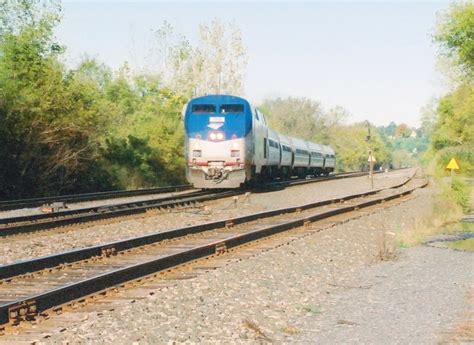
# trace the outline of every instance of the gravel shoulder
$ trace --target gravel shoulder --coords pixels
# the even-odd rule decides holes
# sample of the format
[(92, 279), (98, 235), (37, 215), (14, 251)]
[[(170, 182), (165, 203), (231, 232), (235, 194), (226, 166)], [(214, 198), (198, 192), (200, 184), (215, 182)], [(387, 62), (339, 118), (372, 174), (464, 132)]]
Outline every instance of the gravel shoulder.
[(364, 270), (354, 279), (348, 280), (345, 285), (352, 287), (331, 295), (321, 306), (321, 314), (310, 320), (304, 322), (305, 333), (295, 339), (294, 343), (356, 344), (434, 344), (439, 342), (450, 329), (455, 327), (458, 320), (465, 314), (474, 312), (473, 306), (466, 304), (467, 295), (474, 286), (474, 269), (472, 253), (427, 247), (417, 247), (402, 250), (397, 261), (383, 263)]
[(469, 308), (465, 298), (474, 281), (472, 253), (426, 247), (417, 247), (400, 250), (394, 260), (379, 263), (380, 241), (385, 233), (403, 231), (414, 224), (417, 218), (430, 215), (433, 189), (416, 190), (414, 199), (311, 235), (248, 258), (237, 260), (230, 259), (228, 265), (187, 280), (177, 280), (172, 287), (158, 288), (153, 296), (130, 303), (117, 305), (112, 311), (86, 314), (82, 323), (50, 335), (45, 343), (89, 343), (146, 344), (167, 343), (242, 344), (288, 343), (307, 344), (361, 343), (372, 344), (433, 344), (439, 342)]
[[(370, 190), (370, 180), (365, 176), (361, 177), (338, 180), (332, 180), (310, 184), (289, 187), (285, 189), (271, 192), (253, 193), (248, 197), (240, 196), (235, 205), (233, 198), (227, 198), (205, 203), (205, 207), (174, 210), (169, 213), (160, 213), (154, 215), (153, 211), (143, 217), (136, 217), (104, 224), (81, 225), (63, 232), (55, 233), (42, 232), (24, 236), (0, 239), (0, 264), (4, 264), (73, 249), (91, 246), (132, 237), (189, 225), (193, 225), (268, 210), (308, 203), (326, 199), (340, 197), (355, 192), (364, 192)], [(386, 174), (378, 174), (374, 176), (374, 188), (380, 188), (393, 186), (402, 182), (413, 173), (413, 169), (407, 169), (390, 172)]]

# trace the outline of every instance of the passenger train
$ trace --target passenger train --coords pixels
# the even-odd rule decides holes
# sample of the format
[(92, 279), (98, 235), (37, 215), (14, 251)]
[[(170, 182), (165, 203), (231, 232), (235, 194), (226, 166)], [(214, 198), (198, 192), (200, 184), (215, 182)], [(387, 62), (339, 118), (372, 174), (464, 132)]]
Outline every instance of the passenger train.
[(247, 182), (272, 177), (288, 178), (296, 175), (302, 178), (308, 175), (327, 175), (335, 169), (335, 152), (331, 147), (283, 135), (269, 128), (264, 114), (257, 109), (253, 108), (247, 100), (239, 97), (227, 95), (208, 95), (191, 99), (184, 109), (185, 139), (185, 156), (187, 160), (186, 176), (188, 181), (197, 188), (236, 188)]

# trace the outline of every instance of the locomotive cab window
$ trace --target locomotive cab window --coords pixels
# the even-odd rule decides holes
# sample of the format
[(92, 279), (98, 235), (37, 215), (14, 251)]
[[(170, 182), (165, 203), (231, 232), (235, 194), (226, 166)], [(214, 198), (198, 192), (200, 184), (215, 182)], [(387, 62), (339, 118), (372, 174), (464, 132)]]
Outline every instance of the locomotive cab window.
[(244, 111), (244, 105), (242, 104), (224, 104), (226, 105), (221, 105), (220, 109), (220, 113), (222, 114), (231, 113), (243, 113)]
[(204, 114), (215, 113), (216, 111), (216, 106), (212, 104), (195, 104), (193, 105), (192, 106), (192, 113), (195, 114)]

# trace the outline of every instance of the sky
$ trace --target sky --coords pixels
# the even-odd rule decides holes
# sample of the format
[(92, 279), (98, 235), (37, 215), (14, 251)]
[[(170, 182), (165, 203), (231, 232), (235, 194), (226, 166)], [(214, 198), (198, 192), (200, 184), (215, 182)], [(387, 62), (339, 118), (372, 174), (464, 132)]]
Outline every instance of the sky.
[(142, 66), (153, 44), (152, 31), (161, 27), (164, 21), (171, 23), (175, 29), (193, 41), (197, 40), (197, 28), (200, 23), (207, 23), (216, 18), (224, 22), (233, 22), (241, 29), (248, 56), (244, 95), (257, 106), (263, 99), (273, 97), (306, 97), (319, 101), (325, 109), (338, 105), (348, 110), (351, 115), (349, 122), (368, 120), (377, 125), (386, 125), (391, 121), (418, 126), (420, 109), (433, 97), (440, 96), (444, 91), (441, 75), (436, 66), (437, 47), (431, 40), (438, 12), (449, 8), (449, 2), (374, 1), (370, 2), (233, 2), (229, 1), (213, 2), (186, 1), (180, 2), (136, 1), (63, 1), (63, 20), (56, 30), (56, 36), (67, 48), (66, 61), (73, 68), (85, 55), (94, 57), (116, 70), (126, 61), (133, 66)]

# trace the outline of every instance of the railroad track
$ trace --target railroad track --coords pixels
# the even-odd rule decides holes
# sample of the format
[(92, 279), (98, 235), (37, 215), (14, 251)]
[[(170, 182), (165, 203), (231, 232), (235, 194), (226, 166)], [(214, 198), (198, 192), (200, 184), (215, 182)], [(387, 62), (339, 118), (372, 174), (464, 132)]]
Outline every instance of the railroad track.
[(23, 321), (32, 320), (56, 313), (60, 313), (64, 307), (92, 301), (99, 296), (107, 294), (107, 291), (127, 282), (142, 279), (147, 276), (196, 260), (215, 255), (223, 254), (227, 251), (253, 241), (303, 226), (309, 223), (374, 205), (407, 195), (427, 184), (425, 180), (412, 179), (413, 175), (398, 186), (345, 196), (304, 205), (257, 213), (245, 216), (170, 230), (87, 248), (75, 250), (11, 264), (0, 267), (0, 325), (16, 325)]
[[(162, 208), (170, 208), (189, 205), (193, 203), (208, 201), (239, 195), (252, 189), (243, 188), (236, 190), (199, 190), (184, 194), (138, 201), (119, 203), (108, 205), (90, 207), (47, 213), (5, 218), (0, 218), (0, 237), (29, 233), (33, 232), (100, 220), (142, 214), (151, 209)], [(367, 172), (351, 172), (332, 175), (325, 177), (318, 177), (301, 180), (278, 181), (265, 184), (259, 189), (263, 189), (267, 190), (295, 185), (319, 182), (328, 180), (349, 178), (367, 175)]]
[(157, 198), (146, 200), (108, 205), (83, 208), (50, 213), (39, 214), (7, 218), (0, 219), (0, 237), (27, 233), (70, 225), (95, 221), (144, 213), (151, 209), (160, 208), (164, 209), (169, 208), (188, 205), (192, 203), (207, 201), (230, 196), (235, 195), (236, 191), (224, 191), (220, 190), (212, 191), (207, 191), (200, 190), (186, 194), (171, 196), (163, 198)]
[(132, 190), (111, 191), (91, 193), (67, 195), (56, 196), (37, 198), (26, 199), (8, 200), (0, 201), (0, 211), (12, 210), (14, 209), (39, 207), (45, 204), (48, 204), (56, 202), (75, 203), (86, 201), (102, 200), (125, 197), (140, 196), (175, 192), (188, 190), (194, 188), (188, 184), (183, 185), (179, 185), (153, 188)]

